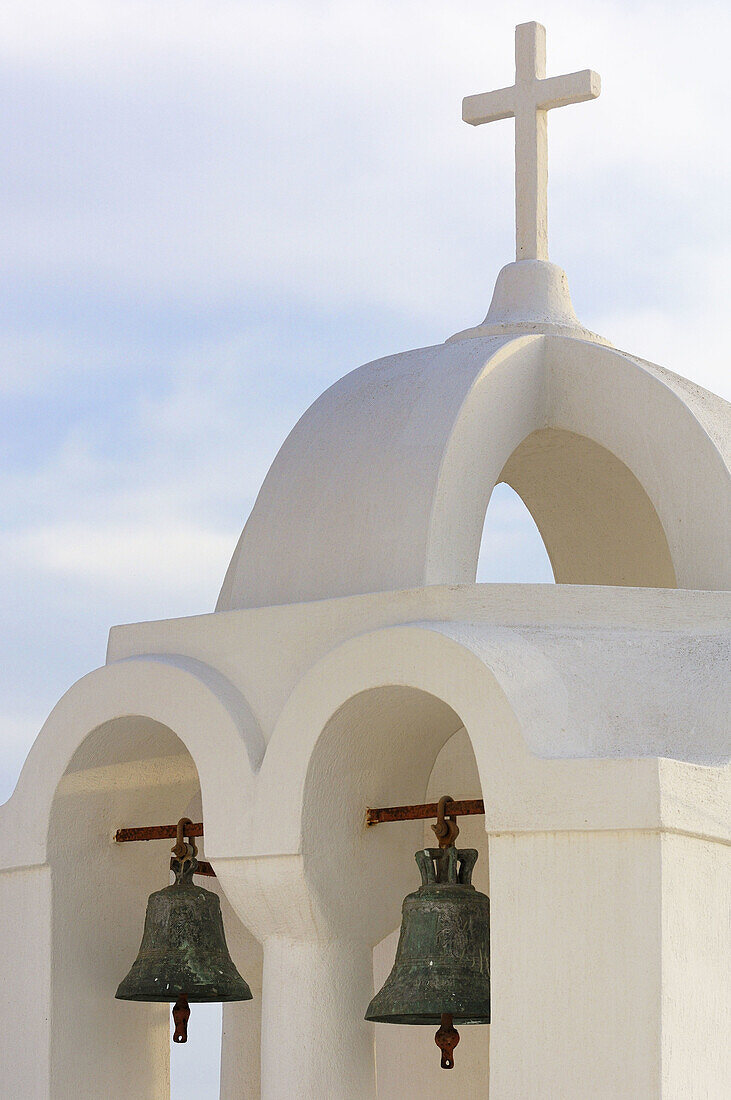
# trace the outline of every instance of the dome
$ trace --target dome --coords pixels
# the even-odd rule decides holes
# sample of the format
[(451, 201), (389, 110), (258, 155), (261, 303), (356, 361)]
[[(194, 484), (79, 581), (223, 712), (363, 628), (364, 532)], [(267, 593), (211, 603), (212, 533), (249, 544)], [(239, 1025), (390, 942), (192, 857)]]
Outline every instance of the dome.
[(474, 583), (485, 511), (495, 484), (505, 481), (522, 497), (537, 524), (559, 583), (726, 590), (731, 582), (728, 521), (730, 489), (726, 402), (674, 373), (613, 348), (576, 321), (563, 271), (545, 261), (518, 261), (501, 271), (486, 322), (438, 345), (396, 354), (364, 365), (335, 383), (306, 411), (281, 448), (265, 480), (233, 556), (219, 597), (218, 611), (432, 585)]
[(726, 402), (674, 374), (616, 349), (581, 325), (572, 306), (565, 273), (548, 259), (548, 156), (546, 116), (549, 110), (595, 99), (600, 93), (600, 77), (590, 69), (546, 78), (545, 29), (535, 22), (515, 28), (516, 84), (463, 99), (462, 120), (474, 126), (515, 118), (516, 261), (501, 269), (486, 320), (438, 345), (382, 358), (347, 375), (320, 397), (292, 430), (269, 471), (230, 564), (218, 602), (219, 611), (429, 585), (474, 583), (484, 517), (493, 487), (504, 480), (521, 496), (539, 527), (558, 583), (726, 590), (731, 579), (729, 524), (730, 484)]

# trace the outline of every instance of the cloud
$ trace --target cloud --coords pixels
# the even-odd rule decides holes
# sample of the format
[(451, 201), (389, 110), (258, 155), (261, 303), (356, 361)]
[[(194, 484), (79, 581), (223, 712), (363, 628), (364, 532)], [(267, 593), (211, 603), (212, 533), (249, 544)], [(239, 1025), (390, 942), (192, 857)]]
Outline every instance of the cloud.
[(26, 756), (45, 718), (45, 714), (41, 710), (18, 714), (6, 711), (4, 707), (0, 718), (0, 804), (7, 800), (11, 795)]
[(223, 577), (237, 537), (236, 530), (218, 531), (192, 526), (158, 524), (154, 526), (106, 526), (96, 523), (70, 522), (19, 531), (3, 542), (5, 565), (13, 564), (57, 578), (58, 582), (81, 581), (88, 585), (89, 597), (93, 599), (100, 589), (114, 590), (118, 593), (153, 596), (163, 591), (166, 598), (173, 597), (184, 603), (201, 594), (201, 577)]
[(720, 249), (709, 249), (696, 264), (690, 259), (685, 266), (687, 271), (695, 268), (698, 277), (687, 282), (685, 299), (673, 309), (663, 309), (655, 296), (639, 296), (636, 302), (613, 301), (609, 295), (603, 307), (598, 307), (592, 321), (598, 331), (607, 336), (620, 349), (663, 366), (726, 398), (731, 398), (731, 374), (727, 341), (722, 323), (727, 312), (728, 280), (727, 272), (731, 269), (731, 246), (724, 252)]
[[(222, 299), (257, 293), (269, 296), (273, 313), (283, 300), (378, 308), (444, 318), (444, 336), (484, 313), (496, 269), (510, 256), (512, 233), (512, 122), (471, 130), (458, 121), (462, 94), (512, 80), (512, 12), (482, 3), (161, 3), (155, 6), (108, 2), (76, 5), (66, 20), (52, 2), (14, 8), (5, 34), (5, 61), (14, 68), (11, 113), (1, 126), (24, 139), (11, 146), (9, 195), (14, 213), (6, 246), (6, 267), (32, 278), (46, 272), (64, 284), (88, 276), (131, 295), (184, 301), (205, 309)], [(600, 101), (551, 113), (552, 236), (554, 251), (578, 282), (573, 265), (617, 264), (616, 248), (646, 264), (647, 282), (653, 281), (656, 251), (666, 255), (686, 232), (675, 213), (694, 205), (697, 233), (713, 238), (725, 207), (726, 183), (718, 134), (724, 130), (723, 29), (729, 21), (719, 4), (698, 5), (693, 14), (649, 4), (553, 3), (547, 9), (550, 72), (591, 65), (603, 71), (605, 87)], [(626, 287), (617, 280), (610, 291), (621, 298)]]
[(61, 385), (74, 385), (80, 376), (103, 370), (108, 362), (108, 350), (89, 340), (65, 338), (62, 334), (33, 332), (15, 333), (1, 332), (0, 337), (0, 398), (19, 395), (38, 395), (50, 388), (56, 389)]
[[(71, 0), (30, 0), (5, 6), (0, 22), (3, 267), (0, 273), (0, 562), (2, 566), (0, 662), (8, 746), (44, 715), (71, 681), (102, 660), (110, 623), (211, 610), (230, 554), (270, 462), (296, 419), (326, 386), (359, 363), (398, 350), (437, 342), (484, 318), (497, 270), (513, 256), (513, 124), (507, 121), (475, 130), (460, 123), (461, 96), (513, 82), (513, 23), (532, 14), (482, 0), (356, 0), (297, 2), (234, 0)], [(728, 368), (724, 337), (729, 260), (725, 50), (731, 23), (728, 5), (639, 2), (544, 0), (549, 75), (592, 66), (603, 75), (599, 101), (550, 113), (550, 254), (567, 269), (578, 316), (617, 345), (728, 394)], [(541, 546), (501, 488), (492, 497), (480, 579), (538, 579), (546, 576)]]

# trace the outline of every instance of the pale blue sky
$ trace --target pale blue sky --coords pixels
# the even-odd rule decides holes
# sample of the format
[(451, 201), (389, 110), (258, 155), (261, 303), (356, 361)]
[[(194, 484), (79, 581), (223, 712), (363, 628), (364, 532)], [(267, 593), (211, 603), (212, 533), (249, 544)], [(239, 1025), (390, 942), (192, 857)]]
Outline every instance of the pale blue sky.
[[(567, 269), (580, 320), (619, 345), (729, 395), (721, 325), (728, 312), (730, 262), (727, 57), (731, 20), (727, 3), (547, 0), (537, 5), (468, 0), (359, 0), (279, 2), (275, 0), (8, 0), (0, 14), (0, 215), (3, 261), (0, 277), (0, 495), (1, 499), (0, 800), (9, 795), (28, 747), (52, 705), (75, 679), (104, 660), (107, 630), (114, 623), (212, 610), (229, 557), (267, 468), (289, 428), (327, 384), (365, 360), (435, 342), (483, 319), (498, 269), (513, 258), (513, 127), (509, 120), (476, 130), (460, 122), (461, 96), (513, 83), (513, 24), (536, 17), (548, 26), (548, 75), (591, 67), (602, 75), (601, 99), (550, 113), (550, 257)], [(507, 492), (491, 508), (493, 540), (483, 559), (482, 579), (547, 579), (545, 559)]]
[[(267, 467), (292, 423), (327, 384), (363, 361), (397, 350), (436, 342), (484, 317), (497, 269), (513, 257), (512, 122), (473, 129), (460, 122), (461, 96), (513, 82), (513, 24), (534, 16), (547, 23), (549, 74), (594, 66), (604, 79), (601, 99), (550, 113), (550, 256), (566, 268), (581, 321), (622, 346), (689, 376), (717, 392), (729, 392), (720, 331), (729, 291), (728, 136), (725, 45), (731, 19), (721, 3), (669, 4), (545, 1), (537, 11), (519, 4), (344, 0), (339, 3), (163, 0), (151, 5), (134, 0), (26, 0), (4, 6), (0, 21), (3, 270), (0, 274), (0, 454), (2, 613), (0, 720), (0, 798), (7, 797), (29, 744), (52, 704), (79, 675), (102, 662), (109, 624), (212, 609), (225, 567)], [(499, 537), (484, 577), (533, 578), (543, 567), (522, 538), (515, 505), (493, 505)]]

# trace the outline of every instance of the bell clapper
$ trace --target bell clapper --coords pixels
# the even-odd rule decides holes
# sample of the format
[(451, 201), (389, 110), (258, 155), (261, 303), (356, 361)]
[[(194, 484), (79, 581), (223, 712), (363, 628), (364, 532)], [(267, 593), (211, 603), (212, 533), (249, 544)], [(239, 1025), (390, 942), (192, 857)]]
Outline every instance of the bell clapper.
[(435, 1042), (441, 1051), (441, 1069), (450, 1069), (454, 1068), (454, 1049), (460, 1041), (460, 1035), (453, 1025), (453, 1015), (444, 1012), (441, 1016), (441, 1025), (435, 1036)]
[(186, 996), (182, 993), (173, 1007), (172, 1012), (173, 1020), (175, 1024), (175, 1029), (173, 1037), (173, 1042), (178, 1043), (187, 1043), (187, 1025), (190, 1015), (190, 1007)]
[[(176, 881), (180, 881), (183, 873), (188, 870), (197, 855), (197, 847), (192, 836), (187, 842), (184, 835), (184, 825), (193, 825), (190, 818), (181, 818), (177, 824), (176, 843), (172, 850), (172, 856), (181, 865), (175, 869)], [(175, 1026), (173, 1037), (173, 1042), (179, 1044), (187, 1042), (187, 1027), (191, 1012), (186, 994), (181, 994), (172, 1009), (172, 1015)]]

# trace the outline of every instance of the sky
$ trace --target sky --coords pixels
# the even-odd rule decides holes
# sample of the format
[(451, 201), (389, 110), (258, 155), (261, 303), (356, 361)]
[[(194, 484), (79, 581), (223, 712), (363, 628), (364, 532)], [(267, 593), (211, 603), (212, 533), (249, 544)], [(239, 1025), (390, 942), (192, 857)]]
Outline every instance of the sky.
[[(513, 24), (538, 18), (548, 30), (548, 76), (591, 67), (603, 77), (600, 100), (550, 112), (550, 258), (567, 270), (579, 320), (615, 343), (729, 397), (729, 375), (720, 326), (728, 311), (730, 256), (727, 58), (731, 13), (727, 3), (626, 0), (547, 0), (535, 5), (471, 0), (261, 0), (8, 0), (0, 12), (0, 222), (3, 262), (0, 272), (0, 568), (0, 801), (9, 796), (28, 748), (52, 706), (77, 678), (102, 663), (110, 624), (212, 611), (231, 553), (268, 467), (291, 426), (325, 387), (362, 362), (397, 351), (436, 343), (484, 318), (498, 269), (513, 258), (513, 123), (468, 128), (460, 120), (461, 97), (513, 83)], [(550, 568), (532, 522), (510, 490), (501, 489), (491, 501), (479, 577), (485, 580), (551, 580)]]

